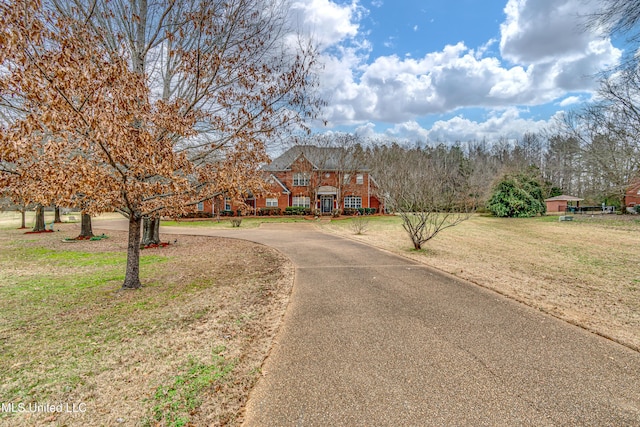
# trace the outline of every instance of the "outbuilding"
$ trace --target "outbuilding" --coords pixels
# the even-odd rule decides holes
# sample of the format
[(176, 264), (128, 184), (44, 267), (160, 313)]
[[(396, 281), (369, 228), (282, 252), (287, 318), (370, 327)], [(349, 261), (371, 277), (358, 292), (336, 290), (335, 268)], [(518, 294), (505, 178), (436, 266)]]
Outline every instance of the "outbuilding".
[[(571, 207), (580, 208), (579, 202), (585, 199), (567, 195), (561, 195), (546, 199), (545, 198), (546, 205), (546, 209), (547, 213), (562, 213), (567, 212)], [(575, 203), (575, 206), (572, 204)]]

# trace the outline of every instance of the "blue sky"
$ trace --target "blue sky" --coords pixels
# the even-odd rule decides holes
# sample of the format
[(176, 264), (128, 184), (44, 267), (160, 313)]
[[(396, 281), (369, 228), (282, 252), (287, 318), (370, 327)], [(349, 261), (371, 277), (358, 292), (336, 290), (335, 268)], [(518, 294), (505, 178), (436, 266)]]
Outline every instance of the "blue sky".
[(348, 131), (371, 137), (380, 137), (427, 142), (447, 142), (520, 137), (524, 132), (536, 132), (546, 127), (562, 112), (572, 109), (591, 99), (597, 86), (595, 74), (616, 64), (622, 53), (620, 48), (594, 30), (585, 31), (580, 17), (593, 10), (598, 0), (350, 0), (296, 0), (292, 9), (297, 19), (321, 46), (323, 66), (320, 91), (329, 102), (324, 114), (329, 126), (316, 128), (317, 132)]

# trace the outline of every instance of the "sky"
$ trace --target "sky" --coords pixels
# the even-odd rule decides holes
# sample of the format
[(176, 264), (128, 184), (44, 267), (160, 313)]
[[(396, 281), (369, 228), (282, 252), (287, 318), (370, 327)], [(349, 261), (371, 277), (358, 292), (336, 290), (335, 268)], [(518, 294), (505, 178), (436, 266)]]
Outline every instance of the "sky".
[(354, 132), (361, 136), (429, 143), (520, 138), (524, 132), (537, 132), (551, 125), (556, 117), (591, 100), (597, 87), (597, 73), (616, 65), (622, 56), (621, 48), (595, 29), (587, 30), (583, 24), (585, 15), (594, 10), (596, 0), (293, 0), (292, 14), (301, 28), (312, 34), (321, 51), (320, 93), (328, 103), (323, 115), (328, 124), (314, 126), (314, 132)]

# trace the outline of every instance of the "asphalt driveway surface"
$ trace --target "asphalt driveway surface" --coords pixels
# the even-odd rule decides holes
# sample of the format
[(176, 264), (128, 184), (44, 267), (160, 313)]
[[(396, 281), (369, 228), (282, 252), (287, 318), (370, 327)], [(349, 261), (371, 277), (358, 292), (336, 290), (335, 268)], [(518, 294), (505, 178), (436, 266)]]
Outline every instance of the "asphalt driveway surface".
[[(310, 224), (265, 224), (261, 228), (214, 230), (178, 228), (162, 228), (161, 233), (211, 235), (240, 238), (272, 246), (290, 257), (296, 268), (294, 290), (276, 342), (264, 366), (263, 375), (249, 398), (245, 420), (246, 426), (309, 426), (536, 425), (640, 426), (640, 353), (632, 350), (479, 287), (448, 276), (408, 260), (357, 242), (322, 233)], [(100, 221), (93, 228), (101, 229)]]

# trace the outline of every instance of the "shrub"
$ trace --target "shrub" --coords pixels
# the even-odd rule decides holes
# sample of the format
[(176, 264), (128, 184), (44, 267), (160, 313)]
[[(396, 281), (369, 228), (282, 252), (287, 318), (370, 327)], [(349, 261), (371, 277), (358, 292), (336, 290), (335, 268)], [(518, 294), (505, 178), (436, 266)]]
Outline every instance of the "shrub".
[(258, 209), (257, 214), (260, 216), (274, 216), (281, 215), (281, 209), (278, 207), (263, 207)]
[(376, 213), (376, 209), (372, 208), (357, 208), (358, 213), (361, 215), (372, 215)]
[(487, 204), (487, 208), (496, 216), (501, 217), (532, 217), (546, 212), (546, 207), (543, 194), (542, 185), (538, 177), (530, 171), (509, 175), (505, 175), (495, 186), (490, 199)]
[(285, 214), (288, 215), (310, 215), (311, 213), (311, 209), (309, 208), (294, 206), (290, 206), (285, 209)]
[(352, 216), (359, 212), (358, 211), (356, 208), (345, 208), (343, 212), (343, 214), (347, 216)]
[(352, 231), (357, 235), (361, 235), (365, 233), (368, 229), (370, 221), (370, 219), (363, 216), (359, 216), (349, 220), (351, 221), (349, 225)]
[(213, 214), (210, 212), (205, 212), (199, 211), (197, 212), (193, 212), (182, 215), (180, 215), (180, 218), (212, 218)]

